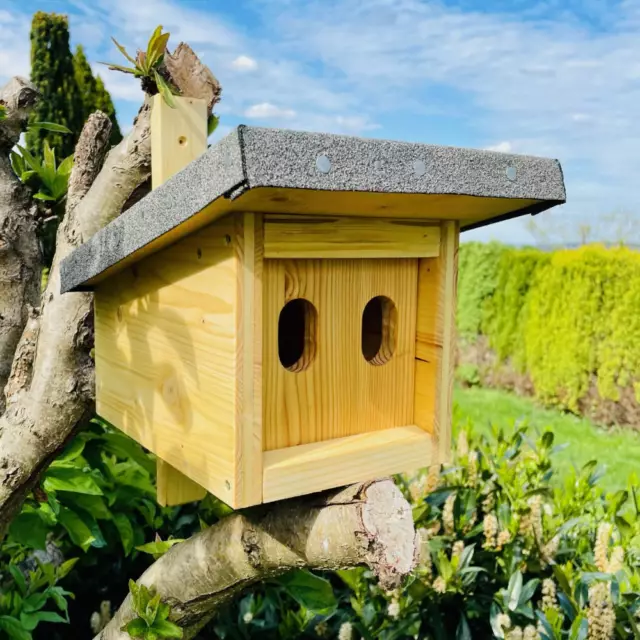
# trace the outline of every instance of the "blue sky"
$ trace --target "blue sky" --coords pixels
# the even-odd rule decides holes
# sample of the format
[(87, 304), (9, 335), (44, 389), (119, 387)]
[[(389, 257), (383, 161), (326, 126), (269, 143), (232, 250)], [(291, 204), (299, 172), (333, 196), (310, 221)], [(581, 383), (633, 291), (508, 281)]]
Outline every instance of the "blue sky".
[[(171, 45), (188, 41), (219, 78), (223, 87), (220, 134), (242, 123), (484, 148), (555, 157), (563, 161), (569, 204), (536, 217), (538, 227), (571, 241), (581, 226), (591, 225), (595, 237), (609, 234), (609, 214), (616, 212), (617, 226), (626, 217), (638, 220), (637, 190), (640, 168), (640, 0), (328, 0), (37, 0), (0, 0), (0, 81), (29, 71), (29, 21), (36, 9), (69, 14), (73, 44), (83, 43), (92, 64), (102, 60), (121, 62), (109, 39), (112, 34), (131, 50), (145, 43), (154, 27), (160, 23), (172, 34)], [(114, 97), (123, 129), (128, 129), (142, 97), (134, 80), (95, 64)], [(521, 219), (466, 234), (467, 238), (495, 238), (520, 244), (534, 239)]]

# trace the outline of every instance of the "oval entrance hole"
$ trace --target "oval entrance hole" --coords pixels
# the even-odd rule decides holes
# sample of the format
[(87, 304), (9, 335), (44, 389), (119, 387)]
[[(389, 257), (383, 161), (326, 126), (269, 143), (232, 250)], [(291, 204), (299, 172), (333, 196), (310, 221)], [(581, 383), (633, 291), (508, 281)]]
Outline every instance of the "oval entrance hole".
[(292, 372), (301, 372), (309, 366), (315, 357), (316, 344), (317, 311), (312, 303), (305, 299), (299, 298), (290, 301), (285, 305), (280, 313), (278, 325), (278, 351), (280, 361), (283, 367)]
[(377, 296), (370, 300), (365, 307), (362, 316), (362, 352), (366, 361), (373, 365), (384, 365), (391, 359), (395, 351), (396, 343), (397, 310), (395, 305), (391, 299), (385, 296)]

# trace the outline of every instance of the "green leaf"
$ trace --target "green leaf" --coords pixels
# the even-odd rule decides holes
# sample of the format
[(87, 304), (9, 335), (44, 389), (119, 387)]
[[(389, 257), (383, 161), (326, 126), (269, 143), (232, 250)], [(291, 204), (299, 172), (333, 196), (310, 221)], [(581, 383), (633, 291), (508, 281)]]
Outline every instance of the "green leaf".
[(207, 136), (212, 135), (217, 128), (219, 124), (220, 120), (219, 116), (212, 113), (208, 118), (207, 129)]
[(63, 467), (54, 462), (50, 467), (46, 474), (45, 479), (43, 484), (45, 491), (66, 491), (83, 494), (92, 495), (103, 495), (103, 493), (93, 477), (88, 473), (77, 467)]
[(160, 604), (160, 594), (155, 594), (147, 604), (143, 618), (148, 622), (149, 626), (153, 626), (154, 621), (155, 622)]
[(183, 638), (183, 630), (177, 625), (167, 620), (161, 620), (156, 622), (153, 626), (153, 630), (157, 632), (160, 638)]
[(119, 532), (123, 547), (125, 556), (129, 556), (133, 548), (134, 542), (134, 532), (129, 517), (124, 513), (118, 512), (113, 514), (113, 520)]
[(30, 595), (23, 600), (22, 608), (25, 613), (32, 613), (40, 610), (46, 603), (48, 599), (48, 595), (46, 591), (44, 592), (37, 592)]
[(69, 176), (73, 168), (74, 164), (74, 158), (73, 153), (63, 160), (60, 164), (58, 168), (58, 175), (62, 175)]
[(72, 461), (79, 457), (82, 453), (85, 446), (85, 442), (80, 438), (74, 438), (71, 442), (56, 459), (55, 462), (59, 462), (63, 461), (68, 462)]
[(8, 567), (9, 571), (11, 574), (18, 587), (20, 594), (24, 596), (27, 592), (28, 587), (27, 586), (26, 579), (23, 573), (17, 566), (13, 564), (9, 564)]
[(295, 599), (298, 603), (307, 609), (319, 615), (329, 615), (337, 608), (337, 602), (333, 590), (329, 581), (304, 570), (297, 570), (286, 574), (279, 579), (280, 584), (284, 587), (291, 597)]
[(23, 159), (31, 169), (40, 176), (43, 168), (39, 160), (38, 160), (25, 148), (18, 144), (16, 144), (16, 148), (18, 148), (21, 153)]
[(14, 172), (23, 182), (22, 175), (25, 170), (24, 160), (21, 155), (15, 152), (16, 151), (11, 151), (10, 156), (11, 165)]
[(460, 618), (456, 633), (456, 640), (472, 640), (472, 636), (470, 630), (466, 617), (463, 613)]
[(157, 541), (138, 546), (135, 548), (139, 551), (150, 554), (156, 556), (160, 556), (167, 552), (170, 548), (176, 544), (184, 541), (184, 539), (171, 539), (164, 541)]
[(490, 622), (494, 636), (495, 637), (500, 639), (504, 639), (504, 632), (502, 628), (498, 623), (498, 617), (501, 613), (500, 609), (494, 601), (491, 605), (490, 614)]
[(533, 596), (540, 582), (540, 579), (532, 579), (525, 584), (522, 590), (519, 600), (519, 607), (529, 602)]
[(79, 558), (72, 558), (67, 560), (61, 564), (57, 571), (59, 579), (61, 579), (68, 575), (75, 565), (78, 562)]
[(120, 458), (134, 461), (141, 466), (150, 474), (155, 474), (156, 470), (156, 462), (150, 455), (146, 453), (138, 443), (123, 433), (115, 432), (113, 433), (105, 433), (100, 439), (104, 442), (104, 449)]
[(116, 70), (125, 73), (133, 75), (137, 77), (140, 75), (136, 68), (130, 68), (119, 65), (114, 64), (110, 63), (102, 62), (100, 64), (107, 65), (109, 70)]
[(365, 570), (363, 567), (356, 567), (356, 568), (344, 570), (339, 570), (335, 572), (342, 580), (352, 591), (356, 592), (364, 574)]
[(113, 37), (112, 36), (112, 40), (118, 49), (125, 58), (135, 66), (137, 64), (136, 63), (135, 59), (130, 56), (126, 50), (124, 46), (123, 46)]
[(122, 630), (127, 632), (132, 638), (139, 639), (144, 639), (148, 626), (146, 622), (140, 618), (135, 618), (123, 627)]
[(149, 43), (146, 62), (147, 68), (150, 69), (157, 67), (160, 63), (165, 53), (170, 36), (170, 33), (160, 34), (157, 30), (161, 31), (162, 27), (158, 27)]
[(507, 590), (508, 600), (507, 605), (510, 611), (515, 611), (518, 607), (523, 586), (523, 577), (521, 571), (517, 571), (511, 576)]
[(43, 201), (51, 201), (55, 202), (58, 198), (42, 192), (37, 192), (39, 193), (34, 194), (32, 198)]
[(542, 439), (542, 446), (547, 449), (551, 448), (553, 444), (554, 438), (554, 433), (551, 431), (547, 431), (543, 434)]
[(571, 627), (570, 631), (569, 640), (586, 640), (588, 632), (588, 623), (587, 619), (582, 611), (575, 619)]
[(11, 616), (2, 615), (0, 618), (0, 629), (7, 632), (10, 638), (14, 640), (32, 640), (32, 636), (30, 632), (26, 631), (19, 620)]
[(86, 552), (87, 550), (96, 539), (91, 530), (78, 514), (66, 507), (62, 507), (58, 518), (63, 527), (67, 530), (72, 541)]
[(169, 86), (166, 81), (158, 71), (154, 69), (154, 76), (159, 92), (166, 103), (170, 108), (176, 108), (175, 101), (171, 90)]
[(49, 122), (34, 122), (28, 126), (28, 129), (33, 130), (43, 130), (60, 133), (67, 134), (73, 133), (65, 126), (60, 124)]
[(129, 590), (131, 594), (132, 602), (132, 608), (134, 612), (138, 614), (146, 608), (146, 603), (141, 602), (141, 587), (134, 581), (130, 579), (129, 582)]
[(63, 494), (59, 496), (69, 506), (79, 508), (87, 512), (96, 519), (101, 520), (108, 520), (112, 518), (111, 512), (105, 503), (104, 498), (100, 496), (81, 494)]
[(40, 611), (29, 614), (22, 613), (20, 617), (21, 622), (27, 631), (35, 629), (40, 622), (55, 623), (68, 623), (67, 619), (61, 616), (57, 612), (45, 611)]
[(39, 549), (44, 550), (46, 545), (46, 538), (48, 531), (48, 527), (41, 517), (36, 512), (21, 512), (11, 523), (9, 529), (9, 534), (14, 541), (34, 549)]

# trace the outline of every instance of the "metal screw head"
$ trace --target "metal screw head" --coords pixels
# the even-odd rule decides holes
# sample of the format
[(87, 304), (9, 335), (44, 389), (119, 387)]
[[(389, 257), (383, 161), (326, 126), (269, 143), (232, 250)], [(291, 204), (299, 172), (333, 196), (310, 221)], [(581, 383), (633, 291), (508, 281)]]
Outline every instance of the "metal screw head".
[(331, 162), (329, 158), (325, 155), (321, 155), (316, 158), (316, 167), (319, 172), (324, 173), (328, 173), (331, 168)]
[(505, 172), (506, 176), (509, 180), (513, 181), (516, 179), (517, 175), (517, 171), (515, 167), (511, 166), (510, 166), (508, 167), (507, 167)]
[(421, 177), (426, 173), (426, 163), (422, 160), (414, 160), (412, 164), (413, 172), (416, 176)]

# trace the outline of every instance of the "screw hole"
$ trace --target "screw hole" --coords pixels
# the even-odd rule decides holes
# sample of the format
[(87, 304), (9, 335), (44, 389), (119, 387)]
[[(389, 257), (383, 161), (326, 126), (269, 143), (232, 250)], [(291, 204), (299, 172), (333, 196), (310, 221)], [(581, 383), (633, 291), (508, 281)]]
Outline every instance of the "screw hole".
[(198, 259), (201, 259), (202, 257), (202, 252), (201, 248), (197, 248), (197, 255)]
[(289, 301), (283, 308), (280, 314), (278, 324), (278, 351), (281, 364), (289, 371), (297, 373), (306, 369), (314, 359), (316, 350), (317, 311), (313, 304), (305, 299), (300, 298)]
[(229, 246), (231, 243), (231, 236), (229, 235), (225, 235), (224, 238), (224, 242), (226, 246)]
[(178, 144), (181, 146), (186, 146), (187, 144), (187, 140), (186, 136), (180, 136), (178, 139)]
[(396, 343), (397, 309), (390, 297), (378, 296), (371, 299), (364, 308), (362, 318), (362, 341), (361, 346), (363, 355), (366, 361), (373, 365), (383, 365), (390, 361), (395, 351)]

